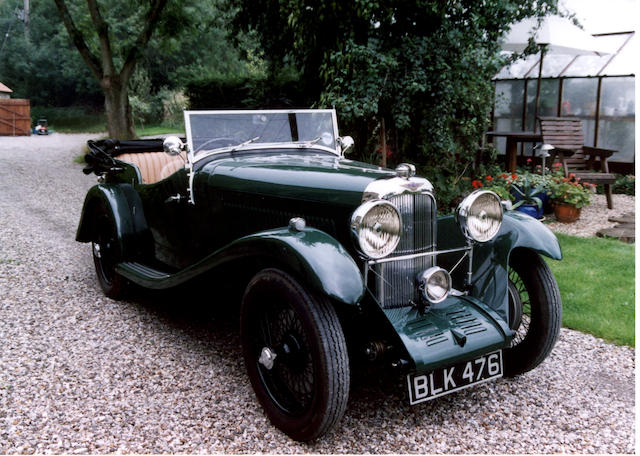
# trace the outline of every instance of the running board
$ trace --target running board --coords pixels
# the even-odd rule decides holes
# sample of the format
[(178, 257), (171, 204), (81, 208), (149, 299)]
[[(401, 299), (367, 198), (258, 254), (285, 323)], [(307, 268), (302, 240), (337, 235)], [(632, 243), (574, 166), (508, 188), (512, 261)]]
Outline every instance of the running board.
[(131, 281), (139, 285), (152, 288), (165, 288), (158, 285), (164, 282), (169, 282), (173, 275), (170, 273), (155, 269), (143, 264), (135, 262), (124, 262), (118, 264), (116, 267), (116, 272)]

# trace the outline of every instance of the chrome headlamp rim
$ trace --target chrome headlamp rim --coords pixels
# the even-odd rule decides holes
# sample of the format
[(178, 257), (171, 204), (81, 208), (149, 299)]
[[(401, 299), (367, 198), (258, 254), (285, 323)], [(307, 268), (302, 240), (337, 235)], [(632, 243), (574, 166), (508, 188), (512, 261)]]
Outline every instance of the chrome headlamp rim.
[[(438, 266), (434, 266), (418, 274), (418, 281), (421, 286), (422, 296), (429, 302), (433, 304), (437, 304), (445, 300), (450, 294), (452, 287), (452, 280), (448, 271)], [(444, 278), (447, 286), (443, 288), (445, 291), (441, 296), (437, 297), (432, 296), (431, 290), (429, 286), (434, 275), (441, 274)]]
[[(378, 259), (386, 257), (395, 251), (399, 243), (403, 228), (402, 219), (399, 211), (394, 204), (386, 200), (377, 199), (367, 201), (361, 204), (353, 213), (350, 221), (352, 238), (355, 246), (359, 254), (368, 259)], [(398, 221), (398, 234), (385, 249), (377, 253), (363, 246), (361, 241), (360, 232), (364, 218), (369, 212), (377, 206), (384, 206), (393, 211)]]
[[(456, 220), (464, 236), (469, 240), (482, 243), (487, 242), (495, 238), (499, 231), (503, 220), (503, 208), (499, 196), (494, 192), (487, 190), (476, 190), (466, 197), (459, 205), (456, 211)], [(498, 223), (488, 234), (481, 236), (476, 233), (469, 227), (469, 217), (471, 213), (471, 209), (478, 199), (485, 195), (491, 195), (495, 200), (495, 204), (498, 211), (499, 212)]]

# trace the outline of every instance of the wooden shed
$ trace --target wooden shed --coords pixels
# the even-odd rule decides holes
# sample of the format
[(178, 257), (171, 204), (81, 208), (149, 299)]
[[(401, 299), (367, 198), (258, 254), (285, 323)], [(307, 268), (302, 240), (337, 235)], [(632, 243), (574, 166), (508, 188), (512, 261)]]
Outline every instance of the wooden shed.
[[(0, 97), (0, 136), (14, 136), (23, 135), (27, 136), (31, 134), (30, 103), (29, 99), (18, 99), (4, 98)], [(13, 91), (0, 82), (0, 92), (8, 94)]]
[(8, 87), (1, 82), (0, 83), (0, 99), (5, 99), (10, 98), (10, 95), (13, 91)]

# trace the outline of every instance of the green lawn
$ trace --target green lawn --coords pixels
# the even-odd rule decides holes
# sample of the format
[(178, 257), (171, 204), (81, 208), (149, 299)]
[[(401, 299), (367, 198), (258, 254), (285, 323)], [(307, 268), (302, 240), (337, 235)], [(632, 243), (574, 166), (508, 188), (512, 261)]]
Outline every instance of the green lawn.
[(184, 127), (174, 127), (159, 125), (152, 125), (141, 128), (137, 128), (136, 132), (139, 137), (154, 136), (164, 134), (176, 134), (179, 136), (185, 136), (185, 131)]
[[(107, 133), (105, 113), (86, 107), (42, 107), (34, 106), (31, 110), (31, 117), (34, 122), (41, 118), (47, 118), (50, 127), (56, 132), (61, 133)], [(183, 136), (185, 131), (183, 126), (175, 127), (158, 124), (153, 124), (141, 128), (136, 124), (136, 132), (139, 137), (174, 133)]]
[(598, 238), (581, 238), (567, 235), (557, 234), (562, 248), (564, 257), (562, 261), (547, 260), (558, 281), (563, 303), (563, 326), (592, 334), (614, 343), (635, 346), (635, 276), (634, 245), (623, 243), (617, 240)]
[(45, 107), (33, 106), (31, 109), (31, 116), (34, 122), (43, 117), (47, 119), (49, 125), (55, 132), (62, 133), (97, 133), (106, 131), (106, 119), (104, 114), (86, 107)]

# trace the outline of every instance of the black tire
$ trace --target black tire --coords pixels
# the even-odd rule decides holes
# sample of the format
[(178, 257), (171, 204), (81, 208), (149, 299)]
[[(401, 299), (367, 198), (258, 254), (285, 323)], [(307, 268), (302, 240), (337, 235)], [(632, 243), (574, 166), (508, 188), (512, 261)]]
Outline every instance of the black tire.
[[(240, 319), (242, 344), (246, 369), (256, 395), (271, 422), (294, 440), (307, 441), (320, 437), (334, 428), (341, 419), (346, 409), (349, 392), (350, 372), (345, 338), (335, 310), (327, 299), (309, 293), (292, 277), (279, 269), (265, 269), (254, 276), (247, 287), (243, 299)], [(262, 354), (266, 348), (268, 354), (276, 354), (275, 358), (269, 368), (268, 356)]]
[(509, 378), (526, 372), (538, 366), (550, 353), (558, 337), (562, 319), (562, 306), (559, 290), (555, 279), (547, 264), (537, 253), (523, 249), (519, 249), (512, 252), (509, 262), (509, 290), (510, 326), (516, 333), (510, 347), (504, 350), (504, 374)]
[(100, 206), (96, 211), (94, 221), (94, 225), (95, 239), (92, 243), (92, 252), (94, 264), (98, 281), (105, 295), (110, 298), (115, 299), (120, 299), (125, 295), (127, 288), (127, 280), (115, 272), (115, 267), (121, 259), (120, 249), (116, 233), (115, 224), (111, 215), (104, 206)]

